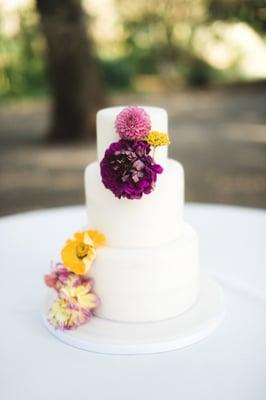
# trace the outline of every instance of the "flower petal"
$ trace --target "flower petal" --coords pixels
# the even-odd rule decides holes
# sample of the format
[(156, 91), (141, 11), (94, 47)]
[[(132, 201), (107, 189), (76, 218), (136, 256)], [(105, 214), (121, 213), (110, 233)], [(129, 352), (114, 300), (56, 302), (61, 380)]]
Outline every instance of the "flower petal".
[(75, 240), (78, 242), (83, 242), (83, 240), (84, 232), (76, 232), (74, 235)]
[(83, 242), (87, 245), (94, 246), (93, 240), (91, 238), (88, 232), (89, 231), (85, 231), (83, 234)]
[(92, 263), (96, 256), (96, 252), (94, 248), (93, 247), (86, 257), (84, 257), (82, 261), (84, 266), (84, 274), (87, 274), (89, 271)]
[(76, 256), (76, 245), (75, 241), (69, 241), (69, 244), (68, 244), (63, 248), (61, 252), (61, 256), (63, 263), (67, 269), (74, 273), (83, 275), (85, 272), (85, 267), (83, 261)]
[(99, 231), (95, 230), (88, 230), (87, 232), (89, 236), (93, 242), (93, 243), (96, 248), (98, 247), (102, 247), (106, 245), (106, 238), (104, 234)]

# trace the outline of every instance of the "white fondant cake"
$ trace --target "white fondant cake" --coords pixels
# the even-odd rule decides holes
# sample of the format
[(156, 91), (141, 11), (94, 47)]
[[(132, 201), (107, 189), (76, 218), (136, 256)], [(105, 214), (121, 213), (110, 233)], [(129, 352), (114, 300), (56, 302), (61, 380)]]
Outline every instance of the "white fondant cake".
[(97, 162), (88, 165), (85, 172), (85, 182), (87, 203), (91, 224), (105, 234), (108, 239), (109, 246), (114, 247), (139, 247), (154, 246), (174, 240), (182, 233), (183, 227), (184, 179), (184, 173), (181, 164), (173, 160), (167, 160), (165, 163), (164, 171), (157, 179), (156, 189), (148, 195), (143, 197), (139, 200), (129, 200), (124, 198), (120, 199), (116, 198), (111, 191), (106, 189), (101, 181), (99, 165)]
[(198, 242), (196, 233), (190, 226), (185, 225), (182, 235), (177, 239), (166, 244), (151, 247), (125, 249), (107, 247), (99, 250), (91, 270), (91, 275), (95, 280), (94, 290), (101, 299), (101, 305), (95, 310), (95, 314), (100, 317), (121, 321), (133, 321), (140, 322), (160, 320), (169, 318), (184, 312), (195, 302), (198, 292), (199, 277), (198, 258)]
[[(87, 166), (85, 176), (86, 199), (90, 223), (90, 227), (102, 231), (107, 239), (107, 247), (100, 249), (91, 269), (91, 273), (95, 280), (95, 291), (101, 299), (101, 305), (94, 313), (99, 316), (111, 320), (137, 322), (161, 320), (173, 317), (185, 311), (197, 300), (199, 282), (198, 243), (197, 235), (192, 228), (183, 223), (184, 187), (184, 174), (181, 164), (167, 158), (167, 146), (156, 148), (155, 161), (164, 168), (163, 174), (158, 175), (155, 190), (139, 199), (116, 198), (113, 193), (104, 186), (101, 180), (99, 163), (110, 144), (119, 140), (119, 136), (115, 130), (115, 119), (123, 107), (115, 107), (101, 110), (97, 115), (97, 135), (98, 161)], [(152, 130), (167, 132), (167, 114), (164, 109), (153, 107), (143, 107), (150, 117)]]

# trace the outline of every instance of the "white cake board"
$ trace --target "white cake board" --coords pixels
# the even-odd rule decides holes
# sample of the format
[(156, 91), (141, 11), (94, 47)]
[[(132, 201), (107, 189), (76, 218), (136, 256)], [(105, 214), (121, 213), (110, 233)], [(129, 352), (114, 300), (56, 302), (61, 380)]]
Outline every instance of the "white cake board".
[(108, 354), (144, 354), (164, 352), (183, 348), (193, 344), (203, 339), (209, 335), (217, 328), (224, 318), (225, 312), (223, 296), (222, 290), (218, 284), (204, 274), (201, 279), (201, 288), (198, 300), (190, 309), (179, 316), (164, 321), (144, 323), (125, 323), (94, 317), (86, 324), (73, 331), (62, 331), (54, 329), (47, 321), (47, 314), (53, 297), (51, 292), (46, 301), (44, 306), (43, 317), (44, 322), (48, 330), (57, 338), (63, 342), (74, 347), (93, 352)]

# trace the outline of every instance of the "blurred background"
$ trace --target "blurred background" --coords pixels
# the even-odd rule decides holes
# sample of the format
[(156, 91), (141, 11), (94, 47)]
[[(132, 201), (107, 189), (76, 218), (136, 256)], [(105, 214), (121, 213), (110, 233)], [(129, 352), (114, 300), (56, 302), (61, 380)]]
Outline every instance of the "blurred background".
[(83, 172), (85, 166), (96, 158), (95, 141), (95, 111), (109, 105), (146, 104), (161, 106), (168, 110), (170, 123), (169, 132), (171, 138), (170, 155), (184, 164), (186, 175), (186, 200), (191, 201), (230, 204), (266, 208), (266, 0), (18, 0), (0, 0), (0, 214), (5, 215), (33, 209), (84, 203)]

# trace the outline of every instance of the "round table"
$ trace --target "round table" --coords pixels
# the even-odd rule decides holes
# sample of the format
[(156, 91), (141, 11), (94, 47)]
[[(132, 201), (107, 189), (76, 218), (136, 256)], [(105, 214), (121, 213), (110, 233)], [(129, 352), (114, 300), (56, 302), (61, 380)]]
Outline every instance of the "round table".
[(44, 327), (41, 316), (41, 307), (46, 290), (42, 277), (48, 271), (51, 258), (57, 253), (65, 239), (86, 223), (85, 207), (71, 207), (25, 213), (0, 219), (0, 240), (1, 268), (0, 290), (1, 308), (0, 355), (0, 400), (94, 399), (107, 400), (165, 399), (244, 400), (265, 400), (266, 394), (266, 211), (226, 206), (190, 204), (185, 206), (185, 217), (197, 230), (200, 238), (201, 268), (220, 283), (224, 289), (227, 312), (224, 322), (213, 334), (203, 341), (182, 350), (159, 354), (131, 356), (116, 356), (96, 354), (75, 349), (57, 340)]

